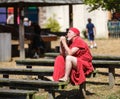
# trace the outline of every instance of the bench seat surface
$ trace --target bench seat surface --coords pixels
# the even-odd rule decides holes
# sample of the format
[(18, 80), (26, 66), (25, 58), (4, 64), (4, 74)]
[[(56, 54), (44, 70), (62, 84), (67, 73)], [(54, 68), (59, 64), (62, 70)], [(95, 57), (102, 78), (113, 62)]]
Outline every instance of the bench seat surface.
[[(35, 66), (33, 65), (44, 66), (54, 66), (54, 59), (34, 59), (36, 60), (32, 59), (27, 59), (23, 60), (18, 60), (17, 59), (16, 64), (24, 65), (28, 65)], [(101, 67), (106, 68), (111, 67), (120, 68), (120, 61), (116, 60), (118, 61), (112, 60), (92, 60), (93, 66), (95, 67), (99, 67), (103, 68)]]
[(15, 95), (19, 95), (17, 94), (21, 95), (30, 94), (28, 95), (33, 94), (37, 91), (28, 90), (24, 90), (16, 89), (3, 89), (1, 88), (0, 90), (0, 94), (8, 94), (6, 95), (10, 94)]
[(21, 74), (26, 75), (52, 75), (53, 71), (53, 68), (44, 68), (36, 69), (22, 68), (0, 68), (0, 74), (12, 74), (23, 75)]
[(13, 86), (22, 88), (23, 86), (23, 88), (26, 87), (27, 89), (27, 87), (35, 89), (33, 88), (38, 88), (36, 89), (41, 88), (50, 89), (53, 90), (50, 88), (57, 88), (58, 89), (63, 87), (61, 86), (65, 86), (69, 83), (67, 82), (56, 82), (52, 81), (38, 80), (29, 80), (15, 79), (4, 78), (0, 78), (0, 86)]
[[(116, 56), (108, 55), (93, 55), (93, 60), (120, 60), (120, 56)], [(57, 57), (55, 56), (59, 55), (59, 53), (48, 52), (44, 54), (46, 55), (44, 56), (51, 57)]]

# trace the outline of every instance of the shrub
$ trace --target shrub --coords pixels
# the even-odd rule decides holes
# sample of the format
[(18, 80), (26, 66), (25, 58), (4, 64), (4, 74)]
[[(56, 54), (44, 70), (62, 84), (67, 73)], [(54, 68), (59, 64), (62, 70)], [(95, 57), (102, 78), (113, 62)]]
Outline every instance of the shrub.
[(61, 28), (59, 23), (58, 22), (55, 18), (55, 15), (52, 16), (54, 17), (50, 17), (44, 25), (45, 28), (50, 28), (50, 31), (53, 32), (60, 32), (60, 28)]

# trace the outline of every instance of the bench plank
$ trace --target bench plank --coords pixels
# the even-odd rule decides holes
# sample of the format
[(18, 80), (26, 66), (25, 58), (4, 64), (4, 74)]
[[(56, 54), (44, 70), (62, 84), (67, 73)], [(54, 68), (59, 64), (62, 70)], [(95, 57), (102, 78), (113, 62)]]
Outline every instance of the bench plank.
[(100, 68), (98, 67), (103, 68), (110, 68), (108, 67), (115, 68), (120, 68), (120, 61), (115, 61), (111, 60), (113, 61), (109, 60), (93, 60), (92, 62), (94, 67), (97, 68), (97, 67)]
[[(23, 65), (30, 66), (28, 65), (32, 66), (36, 66), (34, 65), (41, 66), (54, 66), (54, 59), (26, 59), (24, 60), (16, 60), (16, 64), (19, 65)], [(93, 60), (92, 62), (94, 67), (96, 67), (107, 68), (112, 66), (113, 67), (114, 65), (114, 68), (120, 68), (120, 61), (108, 60)]]
[(38, 68), (40, 69), (36, 68), (38, 69), (28, 68), (21, 68), (23, 69), (19, 68), (0, 68), (0, 74), (4, 75), (3, 76), (3, 78), (9, 78), (9, 75), (31, 75), (29, 76), (34, 75), (38, 77), (38, 79), (45, 79), (44, 76), (52, 76), (53, 72), (53, 68)]
[[(8, 98), (7, 99), (9, 98), (10, 99), (12, 98), (13, 99), (13, 98), (18, 99), (32, 99), (33, 94), (37, 93), (35, 92), (37, 91), (27, 90), (13, 89), (5, 89), (1, 88), (0, 91), (0, 98), (4, 99)], [(20, 98), (18, 98), (18, 97), (19, 97)]]
[(16, 60), (16, 64), (19, 65), (26, 65), (31, 66), (35, 65), (44, 66), (53, 66), (54, 64), (54, 59), (48, 59), (50, 60), (46, 59), (27, 59), (23, 60)]
[[(116, 60), (114, 61), (119, 60), (120, 60), (120, 56), (116, 56), (108, 55), (93, 55), (93, 60)], [(45, 53), (43, 54), (47, 57), (52, 57), (55, 58), (58, 54), (59, 56), (59, 53), (47, 52), (49, 53)]]
[(0, 86), (7, 86), (14, 87), (18, 88), (16, 87), (20, 88), (18, 87), (23, 88), (28, 88), (35, 89), (36, 91), (36, 87), (38, 90), (38, 88), (42, 88), (50, 90), (52, 90), (52, 88), (55, 89), (60, 89), (64, 87), (62, 86), (65, 86), (69, 83), (65, 82), (57, 82), (51, 81), (37, 80), (30, 80), (16, 79), (1, 78), (0, 79)]
[[(55, 98), (55, 94), (54, 94), (56, 90), (60, 90), (65, 88), (66, 85), (67, 87), (68, 82), (55, 82), (51, 81), (37, 80), (29, 80), (15, 79), (1, 78), (0, 79), (0, 86), (3, 86), (1, 87), (6, 86), (7, 86), (11, 88), (23, 89), (28, 90), (39, 90), (39, 88), (42, 88), (46, 90), (47, 92), (48, 90), (49, 97), (50, 99), (54, 99)], [(6, 91), (3, 93), (1, 91), (1, 95), (9, 93)], [(21, 94), (25, 94), (25, 90), (23, 93), (19, 93)], [(32, 98), (28, 98), (28, 95), (26, 99), (30, 99)], [(21, 99), (23, 99), (22, 97)]]
[(46, 75), (45, 76), (49, 75), (47, 76), (52, 75), (53, 71), (53, 68), (44, 68), (36, 69), (22, 68), (0, 68), (0, 74), (9, 74), (7, 75), (11, 74), (16, 75), (14, 74), (21, 75), (44, 75), (42, 76)]
[(37, 92), (35, 91), (30, 90), (26, 90), (14, 89), (0, 89), (0, 96), (2, 94), (6, 94), (19, 95), (24, 95), (28, 94), (31, 95)]

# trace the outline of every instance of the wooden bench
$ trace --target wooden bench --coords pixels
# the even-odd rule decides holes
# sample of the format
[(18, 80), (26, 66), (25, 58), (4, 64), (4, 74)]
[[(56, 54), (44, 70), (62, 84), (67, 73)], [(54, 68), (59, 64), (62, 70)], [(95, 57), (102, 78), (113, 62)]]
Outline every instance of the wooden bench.
[[(23, 89), (27, 90), (25, 89), (30, 90), (38, 90), (40, 88), (47, 89), (45, 90), (49, 92), (49, 97), (52, 97), (49, 99), (54, 99), (55, 95), (54, 93), (56, 90), (60, 90), (65, 87), (68, 83), (64, 82), (55, 82), (51, 81), (41, 80), (41, 78), (44, 79), (41, 77), (48, 75), (52, 75), (53, 71), (53, 68), (47, 68), (35, 69), (31, 68), (33, 69), (26, 68), (20, 69), (22, 68), (0, 68), (0, 74), (3, 74), (3, 78), (0, 78), (0, 85), (1, 87), (5, 86), (9, 86), (11, 88)], [(6, 78), (6, 74), (8, 78), (10, 74), (11, 75), (37, 75), (39, 79), (37, 80), (33, 80), (25, 79), (27, 80), (19, 79), (14, 79)], [(8, 94), (9, 95), (7, 91), (5, 91), (4, 94)]]
[[(50, 89), (52, 88), (53, 90), (56, 89), (57, 89), (59, 88), (57, 85), (57, 88), (56, 87), (55, 88), (56, 84), (53, 82), (52, 81), (50, 85), (49, 81), (45, 81), (45, 82), (44, 84), (42, 80), (42, 84), (40, 80), (15, 80), (11, 79), (1, 78), (0, 81), (0, 86), (8, 86), (18, 88), (25, 87), (25, 89), (28, 88), (32, 89), (36, 89), (36, 91), (39, 87), (44, 89), (48, 89), (50, 97), (55, 97), (52, 90), (52, 93)], [(7, 67), (5, 71), (5, 69), (1, 69), (0, 73), (1, 71), (1, 73), (5, 73), (7, 74), (7, 71), (11, 71), (9, 72), (8, 73), (8, 74), (13, 73), (13, 75), (15, 70), (17, 75), (18, 74), (20, 74), (20, 72), (23, 70), (23, 73), (21, 73), (22, 74), (24, 74), (24, 73), (29, 75), (29, 71), (30, 73), (34, 71), (34, 72), (35, 72), (32, 68), (32, 66), (53, 66), (54, 64), (54, 59), (48, 59), (50, 60), (46, 59), (27, 59), (25, 60), (16, 60), (16, 64), (18, 64), (18, 66), (27, 66), (27, 68), (26, 69), (14, 69), (14, 72), (13, 70), (7, 70)], [(114, 80), (115, 75), (114, 77), (115, 72), (114, 70), (115, 68), (119, 68), (120, 64), (120, 62), (118, 61), (112, 61), (106, 60), (108, 61), (104, 60), (106, 61), (100, 60), (93, 60), (93, 65), (97, 68), (108, 68), (109, 70), (109, 84), (112, 88), (113, 87), (115, 83)], [(81, 87), (80, 90), (83, 90), (84, 84), (81, 84), (83, 85), (79, 87)], [(64, 84), (61, 86), (65, 86), (68, 84)], [(41, 72), (43, 71), (43, 70), (39, 71), (36, 72)], [(30, 65), (30, 69), (28, 69), (29, 67)], [(59, 84), (62, 82), (58, 83)], [(48, 85), (45, 84), (47, 83)], [(32, 69), (33, 71), (31, 71)], [(16, 72), (18, 71), (18, 73)], [(34, 73), (36, 74), (38, 73)], [(24, 71), (25, 70), (27, 71)]]
[[(120, 56), (116, 56), (106, 55), (93, 55), (93, 60), (116, 60), (114, 61), (118, 60), (119, 61), (120, 60)], [(51, 57), (54, 58), (58, 55), (60, 54), (58, 53), (48, 52), (44, 54), (46, 58), (47, 57)]]
[[(97, 68), (108, 68), (109, 72), (109, 86), (112, 88), (115, 84), (115, 68), (120, 68), (120, 61), (110, 60), (93, 60), (92, 62), (94, 67)], [(19, 66), (23, 65), (22, 66), (24, 65), (28, 68), (33, 68), (31, 67), (36, 65), (41, 66), (54, 66), (54, 59), (34, 59), (36, 60), (32, 59), (27, 59), (23, 60), (16, 60), (16, 64)]]
[(49, 76), (52, 75), (53, 71), (53, 68), (44, 68), (36, 69), (22, 68), (0, 68), (0, 74), (4, 75), (3, 76), (3, 78), (9, 78), (9, 75), (34, 75), (38, 76), (38, 79), (44, 79), (41, 77), (45, 76)]
[[(25, 60), (16, 60), (17, 67), (18, 66), (26, 66), (26, 68), (32, 69), (32, 66), (43, 66), (47, 67), (48, 66), (52, 66), (53, 68), (54, 63), (54, 59), (48, 59), (50, 60), (46, 59), (48, 60), (44, 59), (29, 59)], [(80, 97), (85, 97), (86, 93), (85, 95), (85, 85), (84, 87), (85, 83), (82, 84), (78, 87), (80, 87), (79, 91), (80, 93)]]
[[(15, 88), (24, 90), (34, 90), (38, 91), (40, 87), (41, 88), (42, 88), (46, 90), (47, 92), (48, 90), (49, 95), (49, 99), (54, 99), (55, 97), (55, 91), (57, 90), (61, 90), (65, 88), (65, 86), (69, 83), (65, 82), (55, 82), (51, 81), (37, 80), (29, 80), (15, 79), (4, 78), (0, 78), (0, 86), (3, 86), (1, 87), (6, 86), (7, 86), (11, 88)], [(2, 94), (2, 93), (1, 91), (2, 96), (4, 94), (10, 95), (6, 93), (8, 93), (7, 90)], [(18, 91), (19, 94), (22, 94), (22, 92)], [(27, 91), (23, 91), (26, 92), (27, 93)], [(29, 91), (28, 92), (31, 93)]]
[[(48, 90), (49, 96), (50, 98), (48, 99), (54, 99), (55, 95), (56, 94), (54, 94), (56, 90), (60, 90), (65, 87), (68, 83), (64, 82), (59, 82), (47, 81), (43, 78), (42, 78), (43, 76), (52, 75), (53, 71), (53, 68), (0, 68), (0, 74), (4, 75), (3, 76), (3, 78), (0, 78), (0, 85), (1, 87), (5, 86), (9, 86), (11, 88), (23, 89), (27, 90), (25, 89), (30, 90), (39, 90), (37, 89), (42, 88), (46, 90), (47, 92)], [(33, 80), (25, 79), (27, 80), (19, 79), (11, 79), (10, 80), (9, 75), (36, 75), (38, 76), (38, 80), (34, 79), (35, 80), (31, 79)], [(8, 90), (7, 90), (2, 94), (6, 94), (9, 95)], [(21, 93), (22, 92), (18, 93), (21, 94)], [(40, 80), (43, 79), (45, 80)]]
[(37, 91), (27, 90), (13, 89), (7, 89), (3, 88), (5, 89), (1, 88), (0, 91), (0, 99), (32, 99), (33, 96), (36, 92)]
[(26, 68), (32, 68), (32, 66), (54, 66), (54, 59), (46, 59), (42, 58), (44, 59), (28, 59), (20, 60), (16, 60), (17, 67), (18, 66), (26, 66)]

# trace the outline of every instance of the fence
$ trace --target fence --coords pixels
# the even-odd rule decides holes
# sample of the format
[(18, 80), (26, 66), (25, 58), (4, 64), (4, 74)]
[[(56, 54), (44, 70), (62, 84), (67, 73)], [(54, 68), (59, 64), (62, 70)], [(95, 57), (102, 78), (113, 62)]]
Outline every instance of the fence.
[(120, 38), (120, 21), (109, 21), (108, 24), (109, 37), (112, 38)]

